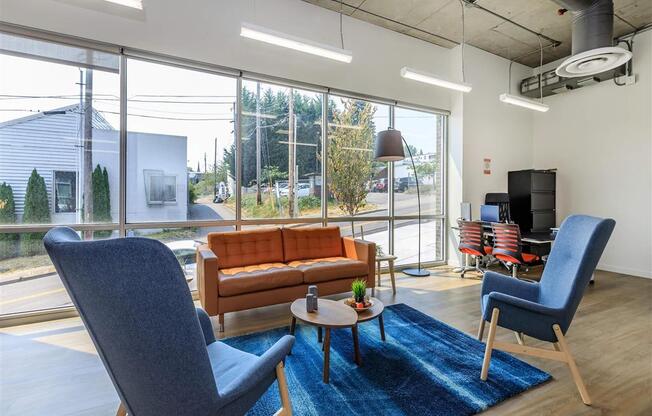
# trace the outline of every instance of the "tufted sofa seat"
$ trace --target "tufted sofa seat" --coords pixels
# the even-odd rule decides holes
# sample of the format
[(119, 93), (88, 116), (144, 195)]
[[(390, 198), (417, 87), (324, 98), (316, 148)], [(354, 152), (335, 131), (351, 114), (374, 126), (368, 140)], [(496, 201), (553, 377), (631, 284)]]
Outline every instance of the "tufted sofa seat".
[(207, 313), (219, 316), (220, 330), (224, 330), (224, 313), (293, 301), (306, 295), (308, 285), (314, 284), (318, 286), (320, 295), (348, 292), (352, 281), (357, 278), (365, 278), (370, 289), (375, 287), (375, 244), (347, 237), (341, 237), (339, 227), (307, 228), (267, 228), (249, 231), (209, 233), (207, 244), (199, 247), (197, 253), (197, 275), (200, 300)]

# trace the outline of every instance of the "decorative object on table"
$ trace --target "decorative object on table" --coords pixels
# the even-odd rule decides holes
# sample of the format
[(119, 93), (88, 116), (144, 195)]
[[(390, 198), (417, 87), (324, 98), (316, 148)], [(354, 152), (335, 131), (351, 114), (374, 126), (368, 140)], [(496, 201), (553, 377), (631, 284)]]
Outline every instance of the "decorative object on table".
[(396, 290), (394, 270), (394, 262), (398, 257), (391, 255), (379, 255), (377, 254), (376, 258), (377, 268), (376, 266), (377, 272), (377, 281), (378, 279), (377, 285), (381, 287), (381, 265), (383, 261), (388, 262), (388, 268), (390, 275), (391, 282), (393, 294), (396, 295)]
[[(566, 342), (565, 335), (572, 321), (581, 299), (615, 226), (614, 219), (605, 219), (583, 215), (571, 215), (565, 219), (561, 226), (539, 283), (528, 283), (489, 271), (485, 273), (481, 293), (482, 318), (477, 339), (482, 340), (485, 322), (490, 322), (489, 330), (480, 378), (486, 381), (494, 349), (560, 361), (567, 364), (584, 403), (589, 406), (591, 402), (588, 392)], [(495, 340), (496, 329), (499, 322), (501, 327), (514, 331), (519, 345)], [(553, 344), (554, 349), (549, 349), (523, 345), (522, 334)]]
[(306, 296), (306, 311), (310, 313), (310, 312), (314, 312), (316, 309), (316, 298), (313, 294), (309, 293)]
[(326, 330), (323, 341), (323, 383), (329, 383), (330, 365), (330, 351), (331, 329), (351, 329), (353, 341), (354, 360), (357, 365), (360, 365), (360, 356), (357, 325), (358, 317), (355, 312), (341, 303), (336, 301), (325, 299), (322, 300), (322, 308), (318, 314), (305, 312), (307, 309), (306, 300), (301, 298), (296, 300), (291, 304), (290, 309), (292, 316), (290, 331), (291, 335), (295, 334), (297, 319), (310, 326), (316, 327), (318, 331), (318, 339), (321, 343), (322, 330)]
[[(351, 332), (347, 330), (332, 330), (331, 385), (322, 384), (320, 374), (314, 370), (321, 357), (321, 349), (315, 345), (315, 327), (308, 325), (297, 325), (295, 335), (296, 341), (291, 354), (286, 360), (286, 371), (293, 397), (302, 398), (293, 400), (293, 413), (297, 415), (353, 415), (357, 416), (380, 415), (424, 415), (455, 416), (475, 414), (518, 394), (531, 395), (528, 390), (551, 379), (550, 375), (506, 353), (495, 352), (492, 360), (490, 382), (486, 383), (479, 379), (478, 372), (481, 367), (484, 344), (466, 334), (403, 304), (385, 306), (383, 315), (388, 342), (381, 342), (378, 328), (373, 322), (358, 324), (360, 346), (365, 364), (357, 368), (351, 361)], [(255, 354), (264, 353), (267, 341), (287, 333), (287, 328), (276, 328), (268, 331), (250, 334), (223, 340), (233, 347)], [(278, 406), (277, 394), (270, 389), (252, 410), (250, 415), (272, 415)], [(322, 303), (319, 314), (310, 314), (314, 318), (320, 316), (324, 307)], [(523, 395), (514, 401), (525, 400)]]
[(342, 302), (351, 307), (357, 312), (363, 312), (369, 309), (374, 306), (374, 302), (370, 297), (365, 297), (362, 302), (357, 302), (354, 298), (350, 297), (352, 298), (347, 298)]
[(412, 268), (404, 269), (403, 273), (412, 276), (424, 277), (430, 275), (430, 272), (421, 268), (421, 208), (419, 182), (417, 172), (411, 150), (400, 131), (392, 128), (379, 132), (375, 144), (375, 148), (374, 159), (378, 161), (392, 162), (404, 160), (405, 156), (403, 142), (409, 153), (416, 184), (417, 196), (418, 218), (418, 264), (416, 269)]
[(361, 304), (359, 307), (364, 307), (364, 302), (366, 294), (366, 280), (360, 279), (356, 279), (351, 283), (351, 288), (355, 302)]
[(314, 310), (318, 310), (318, 287), (315, 285), (310, 285), (308, 288), (308, 293), (314, 295)]

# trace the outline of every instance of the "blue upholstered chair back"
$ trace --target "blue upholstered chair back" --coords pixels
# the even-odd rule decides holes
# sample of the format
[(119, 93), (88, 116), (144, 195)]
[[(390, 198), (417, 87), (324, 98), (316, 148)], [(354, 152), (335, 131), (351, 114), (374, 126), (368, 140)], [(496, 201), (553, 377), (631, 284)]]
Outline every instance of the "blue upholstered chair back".
[(71, 228), (59, 227), (49, 231), (44, 239), (45, 246), (73, 302), (77, 308), (103, 362), (123, 402), (132, 415), (207, 415), (218, 407), (219, 398), (199, 320), (183, 273), (173, 253), (163, 244), (155, 240), (140, 238), (126, 238), (84, 242)]
[(539, 303), (550, 307), (563, 309), (565, 313), (564, 322), (560, 322), (560, 326), (565, 331), (573, 317), (588, 284), (615, 226), (615, 221), (611, 219), (605, 219), (582, 215), (573, 215), (566, 218), (561, 226), (554, 243), (540, 282)]

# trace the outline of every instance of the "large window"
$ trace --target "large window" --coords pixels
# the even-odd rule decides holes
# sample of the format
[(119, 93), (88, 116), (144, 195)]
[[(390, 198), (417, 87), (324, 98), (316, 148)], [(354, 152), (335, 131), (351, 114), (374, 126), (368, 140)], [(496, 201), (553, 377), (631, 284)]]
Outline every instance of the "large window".
[[(67, 224), (76, 229), (84, 240), (138, 236), (160, 240), (173, 251), (192, 291), (196, 289), (196, 247), (207, 242), (208, 233), (268, 227), (315, 227), (338, 224), (342, 234), (376, 242), (379, 254), (395, 254), (401, 267), (416, 263), (420, 253), (422, 262), (433, 264), (444, 260), (444, 152), (446, 116), (439, 113), (405, 108), (394, 104), (332, 94), (320, 87), (299, 88), (250, 78), (218, 68), (140, 54), (136, 58), (117, 48), (113, 53), (0, 34), (0, 253), (0, 315), (68, 307), (71, 303), (42, 245), (42, 237), (54, 224)], [(387, 128), (399, 129), (407, 141), (406, 160), (390, 163), (375, 161), (373, 153), (376, 135)], [(421, 193), (421, 252), (418, 248), (417, 183)]]
[(321, 217), (321, 136), (322, 94), (293, 88), (283, 87), (251, 81), (243, 82), (241, 97), (242, 179), (241, 189), (242, 207), (242, 219)]

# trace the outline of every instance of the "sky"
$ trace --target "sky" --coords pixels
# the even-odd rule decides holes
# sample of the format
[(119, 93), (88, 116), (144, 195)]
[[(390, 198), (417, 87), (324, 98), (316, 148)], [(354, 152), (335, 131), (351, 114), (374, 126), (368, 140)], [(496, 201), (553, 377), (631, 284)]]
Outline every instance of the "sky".
[[(187, 137), (187, 165), (195, 170), (199, 162), (200, 168), (204, 171), (204, 153), (209, 167), (213, 164), (215, 139), (217, 139), (217, 159), (221, 161), (224, 148), (230, 147), (233, 142), (233, 112), (236, 90), (236, 79), (208, 73), (137, 60), (129, 59), (127, 67), (128, 131), (134, 131)], [(40, 112), (79, 103), (80, 85), (80, 69), (75, 66), (5, 55), (0, 55), (0, 122), (30, 115)], [(427, 153), (436, 151), (436, 115), (404, 109), (396, 109), (396, 128), (402, 131), (408, 142)], [(94, 108), (99, 111), (115, 129), (119, 129), (119, 74), (95, 70), (94, 75)], [(389, 106), (378, 105), (374, 120), (378, 132), (389, 125)], [(288, 88), (264, 84), (262, 89), (286, 90)], [(255, 82), (246, 81), (242, 84), (251, 89), (255, 89)], [(338, 97), (332, 97), (338, 107), (342, 108), (342, 100)]]

